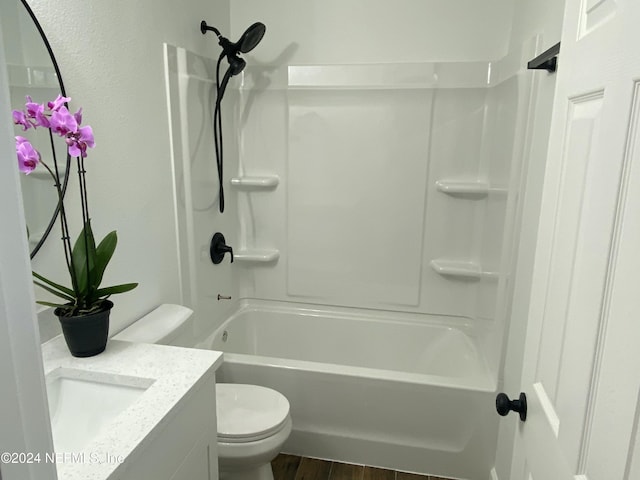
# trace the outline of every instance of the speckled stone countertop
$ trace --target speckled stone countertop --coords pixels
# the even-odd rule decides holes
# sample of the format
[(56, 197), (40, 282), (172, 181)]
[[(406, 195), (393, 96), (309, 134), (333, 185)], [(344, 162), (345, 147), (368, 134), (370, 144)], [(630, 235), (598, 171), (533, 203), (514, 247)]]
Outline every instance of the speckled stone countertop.
[[(182, 400), (197, 390), (200, 383), (211, 376), (222, 363), (222, 353), (213, 351), (134, 343), (110, 340), (104, 353), (88, 358), (75, 358), (70, 355), (63, 338), (59, 336), (44, 344), (42, 348), (45, 375), (54, 376), (59, 372), (87, 380), (112, 377), (115, 384), (118, 378), (127, 377), (130, 385), (140, 378), (140, 386), (152, 385), (131, 405), (115, 418), (106, 431), (102, 432), (85, 446), (81, 452), (55, 452), (59, 480), (104, 480), (116, 477), (123, 467), (119, 460), (134, 461), (145, 445), (153, 439)], [(64, 458), (61, 454), (72, 454), (77, 456)]]

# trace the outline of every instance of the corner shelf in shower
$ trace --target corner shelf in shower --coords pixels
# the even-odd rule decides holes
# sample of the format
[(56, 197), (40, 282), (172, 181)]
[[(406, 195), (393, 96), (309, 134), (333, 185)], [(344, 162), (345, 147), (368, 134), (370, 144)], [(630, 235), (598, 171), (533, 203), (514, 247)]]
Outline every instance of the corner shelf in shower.
[(237, 251), (234, 255), (234, 259), (235, 261), (251, 263), (268, 263), (277, 261), (279, 258), (279, 250), (273, 249), (246, 249)]
[(437, 189), (442, 192), (450, 195), (471, 196), (479, 196), (484, 197), (490, 192), (489, 184), (485, 182), (471, 181), (467, 182), (463, 181), (457, 181), (437, 180), (436, 185)]
[(430, 262), (431, 268), (439, 274), (443, 276), (452, 277), (457, 277), (463, 279), (471, 279), (478, 280), (482, 278), (496, 279), (500, 276), (498, 272), (483, 271), (482, 266), (476, 262), (463, 260), (441, 259), (435, 259)]
[(489, 193), (496, 194), (503, 194), (507, 193), (507, 189), (503, 188), (491, 187), (487, 182), (469, 181), (457, 181), (439, 180), (435, 182), (438, 190), (446, 194), (453, 196), (476, 198), (485, 198)]
[(239, 177), (235, 177), (231, 179), (231, 185), (235, 187), (241, 188), (252, 189), (273, 189), (277, 187), (279, 183), (279, 177), (275, 176), (243, 176)]

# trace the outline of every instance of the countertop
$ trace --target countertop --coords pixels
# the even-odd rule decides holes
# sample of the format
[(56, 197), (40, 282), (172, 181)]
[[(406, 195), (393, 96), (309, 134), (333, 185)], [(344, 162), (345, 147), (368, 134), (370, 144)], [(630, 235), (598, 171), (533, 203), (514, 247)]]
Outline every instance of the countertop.
[(222, 363), (222, 352), (110, 340), (104, 353), (88, 358), (76, 358), (70, 355), (63, 337), (59, 336), (44, 344), (42, 348), (45, 376), (59, 369), (79, 373), (79, 377), (90, 380), (92, 375), (103, 378), (110, 374), (116, 378), (122, 376), (139, 378), (151, 385), (138, 399), (111, 422), (108, 430), (100, 434), (86, 445), (81, 452), (55, 452), (59, 480), (106, 480), (121, 469), (120, 459), (135, 460), (138, 454), (171, 417), (181, 400), (197, 390), (200, 383), (214, 373)]

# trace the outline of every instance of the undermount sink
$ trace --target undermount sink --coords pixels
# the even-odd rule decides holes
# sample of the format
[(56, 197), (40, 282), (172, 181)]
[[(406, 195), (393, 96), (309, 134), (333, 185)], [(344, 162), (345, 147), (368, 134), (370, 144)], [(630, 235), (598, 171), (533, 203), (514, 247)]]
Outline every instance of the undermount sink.
[(121, 413), (134, 403), (153, 383), (151, 379), (107, 374), (99, 374), (74, 369), (58, 368), (46, 376), (46, 385), (52, 429), (54, 448), (55, 452), (79, 452), (92, 440), (109, 428), (109, 424)]

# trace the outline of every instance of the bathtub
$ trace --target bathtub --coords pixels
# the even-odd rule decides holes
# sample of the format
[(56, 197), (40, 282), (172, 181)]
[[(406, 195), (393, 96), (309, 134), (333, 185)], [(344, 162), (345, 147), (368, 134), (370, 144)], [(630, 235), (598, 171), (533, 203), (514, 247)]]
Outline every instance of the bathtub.
[(453, 478), (487, 480), (491, 478), (497, 434), (497, 417), (494, 409), (495, 379), (489, 372), (476, 344), (468, 321), (443, 317), (393, 314), (339, 309), (324, 310), (292, 304), (253, 303), (246, 303), (217, 329), (207, 342), (210, 349), (224, 351), (224, 362), (218, 374), (218, 382), (249, 383), (266, 386), (282, 392), (290, 401), (294, 430), (284, 449), (287, 453)]

